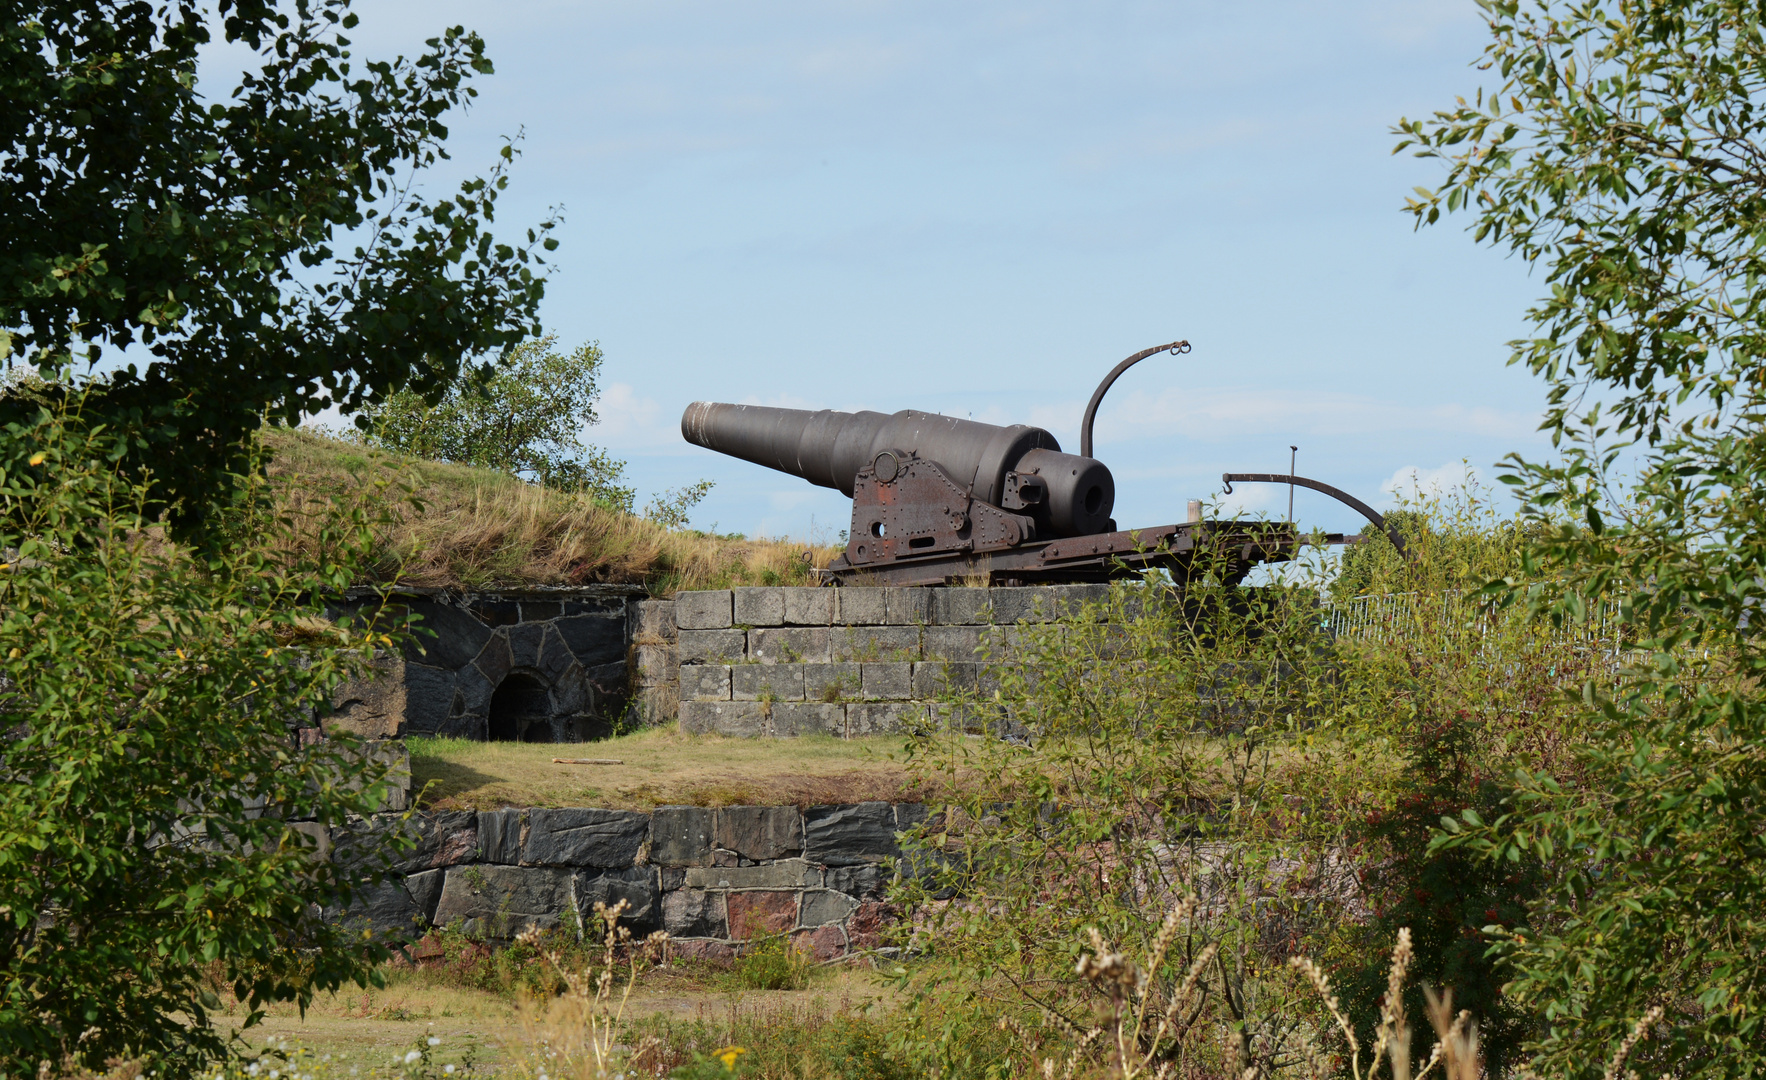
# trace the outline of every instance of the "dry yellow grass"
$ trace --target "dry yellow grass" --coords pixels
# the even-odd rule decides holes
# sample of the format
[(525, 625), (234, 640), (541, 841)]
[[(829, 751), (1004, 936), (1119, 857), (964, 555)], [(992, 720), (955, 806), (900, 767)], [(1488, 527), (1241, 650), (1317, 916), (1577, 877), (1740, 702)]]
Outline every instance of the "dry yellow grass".
[[(239, 1033), (250, 1044), (261, 1045), (272, 1036), (344, 1063), (331, 1074), (342, 1075), (352, 1063), (365, 1067), (380, 1066), (431, 1035), (443, 1040), (434, 1057), (437, 1065), (460, 1061), (468, 1049), (479, 1063), (508, 1066), (531, 1058), (544, 1042), (556, 1041), (556, 1030), (574, 1019), (567, 1000), (515, 1000), (505, 995), (450, 986), (429, 971), (397, 966), (387, 969), (387, 987), (366, 990), (353, 987), (320, 995), (304, 1013), (291, 1003), (271, 1003), (261, 1024)], [(812, 969), (810, 986), (801, 990), (734, 990), (703, 967), (675, 963), (643, 973), (628, 1003), (626, 1015), (631, 1022), (654, 1015), (675, 1021), (713, 1021), (732, 1012), (802, 1011), (820, 1001), (896, 1004), (898, 994), (866, 967), (840, 966)], [(224, 1028), (243, 1019), (243, 1009), (234, 1003), (217, 1019)]]
[(809, 583), (811, 566), (824, 566), (840, 549), (779, 540), (749, 540), (688, 530), (672, 531), (646, 519), (598, 507), (585, 498), (532, 485), (497, 471), (428, 461), (373, 450), (303, 430), (268, 428), (260, 436), (271, 455), (268, 470), (276, 505), (297, 523), (293, 544), (310, 548), (335, 504), (358, 506), (380, 519), (377, 557), (365, 584), (479, 588), (612, 583), (643, 584), (659, 595), (681, 589)]
[[(809, 805), (873, 800), (918, 801), (922, 798), (901, 758), (904, 736), (844, 740), (821, 735), (791, 739), (750, 739), (684, 734), (669, 726), (587, 744), (532, 744), (411, 739), (413, 789), (425, 792), (419, 804), (426, 809), (492, 809), (505, 806), (584, 806), (642, 810), (661, 805)], [(622, 760), (618, 766), (553, 764), (551, 758), (579, 756)]]

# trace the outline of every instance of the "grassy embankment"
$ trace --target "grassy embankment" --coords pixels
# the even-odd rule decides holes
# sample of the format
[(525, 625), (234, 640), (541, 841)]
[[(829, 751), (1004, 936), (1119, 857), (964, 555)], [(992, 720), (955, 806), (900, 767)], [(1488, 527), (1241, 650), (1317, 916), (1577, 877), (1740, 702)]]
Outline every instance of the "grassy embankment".
[(479, 589), (607, 583), (641, 584), (660, 596), (677, 590), (809, 583), (811, 566), (826, 566), (838, 547), (665, 528), (653, 521), (594, 505), (586, 498), (533, 485), (497, 471), (416, 459), (367, 448), (304, 430), (267, 428), (261, 436), (271, 455), (268, 472), (277, 502), (297, 523), (292, 544), (310, 546), (334, 501), (360, 507), (379, 519), (377, 556), (363, 583)]

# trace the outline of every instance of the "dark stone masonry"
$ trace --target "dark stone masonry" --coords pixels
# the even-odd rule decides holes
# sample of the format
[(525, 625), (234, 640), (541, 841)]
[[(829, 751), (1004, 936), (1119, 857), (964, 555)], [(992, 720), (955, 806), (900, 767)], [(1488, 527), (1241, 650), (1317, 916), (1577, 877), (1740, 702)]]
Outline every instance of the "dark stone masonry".
[(419, 632), (400, 656), (379, 659), (374, 677), (351, 683), (337, 695), (334, 713), (321, 723), (325, 731), (342, 730), (373, 739), (426, 735), (534, 742), (573, 742), (605, 736), (633, 700), (629, 644), (641, 631), (630, 623), (644, 591), (641, 587), (608, 585), (484, 594), (443, 590), (402, 589), (384, 598), (370, 590), (355, 590), (334, 606), (334, 616), (343, 617), (384, 602), (417, 614)]
[(647, 813), (580, 808), (537, 808), (379, 815), (317, 838), (333, 860), (360, 860), (385, 847), (400, 822), (417, 844), (391, 868), (397, 876), (350, 910), (331, 912), (333, 918), (415, 939), (432, 927), (454, 926), (485, 940), (507, 940), (529, 927), (582, 932), (595, 903), (628, 902), (628, 923), (637, 934), (666, 929), (677, 956), (727, 958), (756, 937), (786, 934), (804, 951), (825, 960), (875, 948), (891, 915), (884, 896), (900, 834), (926, 815), (920, 804), (866, 803), (809, 807), (663, 807)]
[[(826, 734), (846, 738), (903, 731), (932, 721), (951, 688), (985, 688), (994, 668), (993, 648), (1009, 640), (1016, 624), (1060, 618), (1104, 597), (1107, 586), (1077, 585), (1006, 588), (757, 587), (680, 593), (672, 600), (651, 599), (638, 587), (601, 586), (484, 593), (407, 589), (387, 595), (360, 589), (333, 606), (338, 618), (384, 603), (419, 615), (422, 634), (401, 655), (378, 658), (374, 674), (340, 689), (332, 713), (299, 734), (305, 743), (342, 730), (376, 741), (423, 735), (550, 743), (590, 741), (624, 725), (679, 723), (684, 732), (766, 737)], [(784, 933), (822, 960), (876, 947), (890, 916), (884, 891), (901, 834), (926, 816), (921, 805), (870, 802), (809, 807), (663, 807), (647, 813), (586, 808), (541, 808), (378, 814), (343, 828), (296, 822), (333, 860), (365, 860), (387, 849), (390, 831), (404, 827), (416, 844), (393, 865), (395, 877), (353, 908), (329, 916), (414, 938), (432, 927), (456, 925), (486, 939), (507, 940), (529, 926), (581, 932), (594, 904), (626, 901), (634, 931), (668, 930), (678, 955), (727, 957), (755, 937)], [(400, 743), (382, 741), (380, 750), (408, 782), (410, 765)], [(410, 795), (399, 789), (385, 807), (402, 811)]]
[[(345, 686), (323, 727), (378, 739), (424, 734), (535, 742), (576, 742), (602, 737), (619, 724), (646, 726), (679, 721), (685, 732), (782, 737), (816, 733), (847, 737), (900, 732), (931, 721), (950, 690), (985, 689), (998, 651), (1019, 624), (1059, 618), (1107, 595), (1107, 585), (988, 588), (759, 587), (687, 592), (660, 601), (629, 585), (480, 593), (403, 589), (385, 600), (420, 615), (422, 632), (401, 656), (381, 659), (375, 677)], [(339, 617), (382, 600), (364, 589), (336, 606)]]

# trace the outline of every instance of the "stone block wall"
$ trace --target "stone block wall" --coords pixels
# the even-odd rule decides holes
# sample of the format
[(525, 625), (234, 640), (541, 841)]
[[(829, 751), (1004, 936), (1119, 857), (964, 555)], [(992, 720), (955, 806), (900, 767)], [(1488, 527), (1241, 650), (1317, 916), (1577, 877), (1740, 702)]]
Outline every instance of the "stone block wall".
[[(875, 947), (890, 913), (884, 901), (890, 860), (900, 856), (899, 835), (926, 816), (922, 804), (863, 803), (807, 807), (663, 807), (647, 813), (586, 808), (545, 808), (428, 812), (411, 815), (405, 826), (417, 842), (392, 868), (401, 877), (382, 886), (357, 907), (330, 915), (352, 925), (370, 925), (413, 940), (431, 927), (455, 925), (476, 936), (505, 941), (530, 926), (583, 932), (583, 919), (597, 902), (628, 901), (629, 922), (638, 933), (665, 928), (673, 939), (675, 955), (725, 958), (754, 938), (786, 933), (804, 950), (824, 960)], [(386, 814), (316, 837), (331, 859), (360, 859), (385, 848), (390, 831), (400, 828), (401, 815)]]
[[(672, 603), (673, 641), (667, 640), (658, 617), (656, 645), (641, 646), (637, 667), (651, 687), (673, 687), (683, 731), (744, 736), (789, 736), (817, 733), (848, 737), (904, 731), (933, 721), (936, 703), (950, 688), (984, 686), (990, 670), (989, 643), (997, 646), (1013, 624), (1057, 618), (1107, 595), (1107, 585), (1067, 585), (993, 588), (760, 587), (678, 593)], [(667, 691), (656, 691), (654, 719), (666, 719)]]
[(402, 655), (380, 658), (373, 676), (347, 685), (335, 696), (333, 713), (321, 723), (324, 730), (344, 730), (374, 740), (417, 734), (486, 739), (499, 722), (527, 741), (566, 742), (604, 735), (625, 712), (632, 693), (629, 646), (636, 636), (642, 587), (610, 585), (486, 593), (404, 588), (386, 597), (371, 590), (354, 590), (332, 608), (340, 619), (385, 603), (419, 615), (418, 632)]
[[(678, 593), (674, 599), (649, 599), (638, 586), (604, 586), (478, 594), (404, 589), (389, 600), (420, 615), (424, 632), (401, 656), (381, 658), (374, 676), (343, 687), (322, 727), (376, 739), (431, 735), (568, 743), (602, 736), (617, 722), (640, 726), (679, 722), (686, 732), (783, 737), (817, 733), (848, 737), (899, 732), (935, 721), (950, 689), (985, 689), (992, 670), (989, 649), (1004, 644), (1014, 624), (1058, 618), (1108, 594), (1104, 584), (986, 588), (754, 587)], [(339, 618), (383, 600), (365, 590), (336, 606)]]

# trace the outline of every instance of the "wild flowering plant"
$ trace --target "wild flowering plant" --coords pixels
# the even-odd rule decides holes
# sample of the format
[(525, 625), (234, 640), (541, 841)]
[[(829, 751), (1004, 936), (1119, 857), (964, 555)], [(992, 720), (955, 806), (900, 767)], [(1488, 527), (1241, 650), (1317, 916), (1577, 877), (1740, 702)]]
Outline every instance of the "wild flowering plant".
[(630, 906), (623, 898), (611, 906), (596, 901), (590, 925), (591, 932), (598, 931), (600, 950), (580, 970), (568, 966), (561, 950), (544, 946), (544, 937), (530, 927), (520, 939), (535, 945), (569, 989), (546, 1012), (531, 1019), (535, 1040), (542, 1048), (533, 1066), (551, 1077), (572, 1077), (581, 1080), (608, 1080), (628, 1074), (633, 1059), (641, 1058), (649, 1047), (649, 1041), (632, 1048), (621, 1043), (627, 1024), (626, 1009), (639, 977), (649, 961), (660, 955), (669, 935), (658, 930), (641, 939), (634, 939), (631, 929), (620, 923)]

